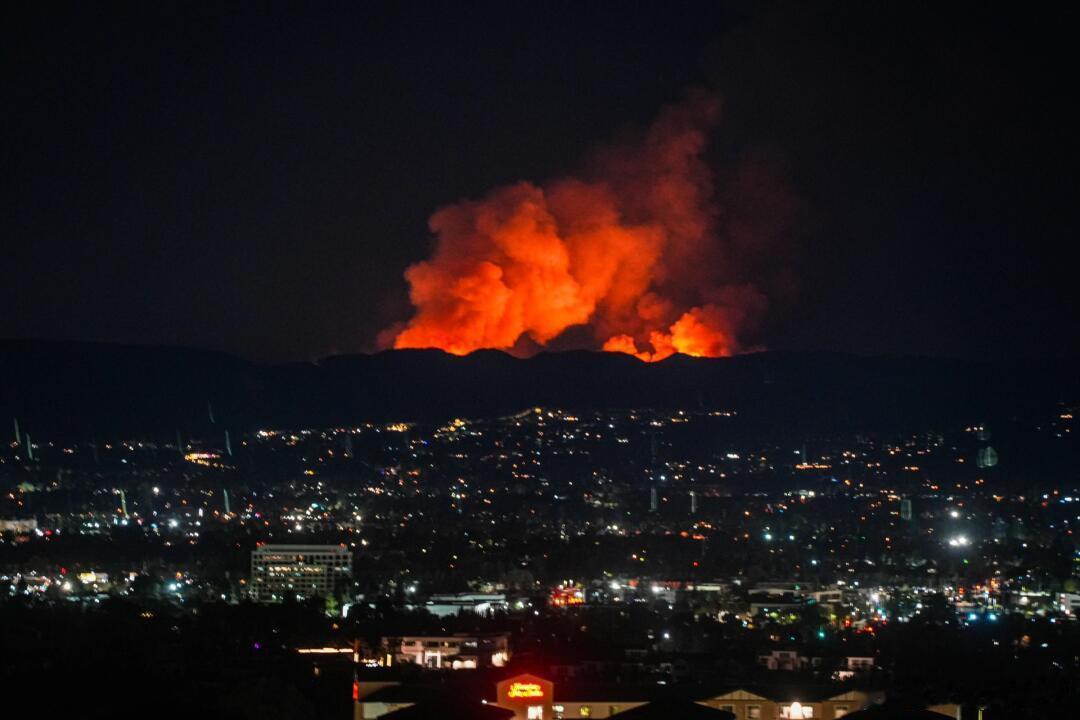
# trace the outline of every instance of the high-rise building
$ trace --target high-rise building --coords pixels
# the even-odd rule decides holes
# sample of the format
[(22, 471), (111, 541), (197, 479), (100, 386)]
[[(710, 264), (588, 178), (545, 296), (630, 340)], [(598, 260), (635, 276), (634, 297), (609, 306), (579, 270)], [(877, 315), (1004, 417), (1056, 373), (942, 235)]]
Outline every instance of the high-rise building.
[(251, 563), (251, 584), (253, 598), (260, 602), (279, 602), (287, 598), (331, 597), (346, 582), (352, 578), (352, 553), (347, 547), (336, 545), (263, 545), (252, 552)]
[(977, 458), (977, 467), (980, 469), (987, 469), (995, 467), (998, 463), (998, 454), (991, 446), (987, 445), (978, 449)]

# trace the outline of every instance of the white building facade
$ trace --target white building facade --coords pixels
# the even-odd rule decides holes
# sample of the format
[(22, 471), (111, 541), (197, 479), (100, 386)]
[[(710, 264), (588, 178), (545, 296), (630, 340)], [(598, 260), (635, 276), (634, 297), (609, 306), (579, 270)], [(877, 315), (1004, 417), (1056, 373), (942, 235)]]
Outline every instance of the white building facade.
[(347, 547), (336, 545), (284, 545), (263, 545), (252, 552), (251, 563), (251, 594), (257, 602), (280, 602), (286, 599), (304, 599), (314, 597), (330, 597), (352, 579), (352, 553)]

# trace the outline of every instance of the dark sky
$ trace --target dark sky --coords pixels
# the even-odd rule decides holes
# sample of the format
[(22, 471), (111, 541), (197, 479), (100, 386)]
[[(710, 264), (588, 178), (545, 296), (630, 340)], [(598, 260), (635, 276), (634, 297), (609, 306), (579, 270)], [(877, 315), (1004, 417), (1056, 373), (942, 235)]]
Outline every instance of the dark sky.
[(734, 157), (763, 150), (778, 158), (802, 211), (787, 243), (798, 293), (776, 300), (755, 339), (770, 348), (985, 357), (1080, 354), (1076, 263), (1070, 260), (1080, 205), (1075, 18), (1060, 4), (990, 10), (991, 3), (448, 3), (326, 3), (295, 4), (100, 3), (6, 3), (2, 12), (4, 238), (0, 277), (0, 336), (179, 344), (224, 350), (267, 361), (371, 350), (377, 330), (410, 314), (402, 270), (431, 251), (427, 221), (434, 208), (518, 179), (545, 180), (572, 167), (597, 143), (628, 126), (642, 125), (691, 86), (711, 87), (725, 98), (714, 155)]

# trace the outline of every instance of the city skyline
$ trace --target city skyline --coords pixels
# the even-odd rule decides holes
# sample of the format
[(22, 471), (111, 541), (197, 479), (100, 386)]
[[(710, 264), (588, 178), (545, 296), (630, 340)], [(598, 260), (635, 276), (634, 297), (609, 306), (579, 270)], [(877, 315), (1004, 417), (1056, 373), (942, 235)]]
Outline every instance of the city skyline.
[(1080, 294), (1070, 251), (1080, 219), (1080, 114), (1072, 79), (1079, 14), (1059, 2), (1009, 7), (970, 0), (674, 0), (670, 2), (239, 2), (11, 2), (0, 8), (4, 249), (0, 267), (0, 698), (5, 717), (167, 720), (1070, 720), (1080, 705)]

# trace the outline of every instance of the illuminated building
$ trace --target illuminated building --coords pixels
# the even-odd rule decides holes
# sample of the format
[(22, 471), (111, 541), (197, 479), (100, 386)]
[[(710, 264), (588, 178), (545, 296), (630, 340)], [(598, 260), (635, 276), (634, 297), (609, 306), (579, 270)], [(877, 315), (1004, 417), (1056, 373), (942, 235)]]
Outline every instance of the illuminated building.
[(251, 563), (252, 596), (259, 602), (280, 602), (287, 597), (299, 599), (314, 597), (332, 597), (352, 575), (352, 554), (346, 547), (335, 545), (263, 545), (252, 552)]
[(506, 595), (502, 593), (482, 593), (468, 592), (463, 593), (431, 595), (423, 607), (429, 613), (438, 617), (446, 617), (455, 616), (462, 613), (473, 613), (483, 616), (487, 616), (494, 612), (507, 609), (508, 605)]
[(396, 638), (384, 638), (383, 643), (387, 653), (393, 653), (396, 663), (409, 663), (435, 669), (473, 669), (487, 667), (503, 667), (510, 658), (509, 636), (505, 634), (474, 636), (459, 634), (447, 636), (412, 636)]
[(977, 467), (981, 469), (987, 469), (995, 467), (998, 463), (998, 455), (994, 448), (988, 446), (978, 449), (977, 460)]
[(1060, 612), (1071, 617), (1075, 617), (1080, 610), (1080, 593), (1070, 593), (1060, 593), (1058, 596)]
[(737, 720), (833, 720), (866, 706), (870, 699), (864, 693), (853, 691), (834, 694), (830, 692), (809, 695), (804, 691), (801, 695), (779, 690), (774, 691), (766, 689), (751, 691), (742, 687), (701, 701), (710, 706), (732, 713)]
[(758, 664), (767, 669), (773, 671), (796, 671), (805, 669), (811, 665), (812, 658), (801, 655), (795, 650), (774, 650), (767, 654), (762, 654), (758, 656)]
[[(735, 720), (837, 720), (848, 714), (870, 706), (882, 699), (857, 691), (843, 691), (826, 686), (817, 690), (774, 687), (748, 689), (744, 687), (702, 695), (700, 691), (687, 694), (671, 690), (646, 690), (640, 687), (620, 686), (587, 690), (570, 686), (563, 688), (544, 678), (526, 673), (512, 676), (496, 684), (494, 699), (483, 700), (484, 704), (512, 711), (514, 720), (586, 720), (616, 717), (710, 717), (710, 711), (722, 711)], [(415, 712), (431, 707), (431, 717), (438, 717), (438, 705), (432, 702), (429, 688), (385, 682), (362, 683), (353, 717), (369, 720), (409, 708)], [(959, 718), (959, 705), (938, 705), (930, 709), (948, 718)]]
[(27, 534), (34, 532), (38, 526), (37, 519), (31, 518), (29, 519), (18, 519), (0, 520), (0, 533)]
[(496, 705), (513, 711), (515, 720), (542, 720), (553, 717), (554, 683), (530, 674), (522, 674), (503, 681), (496, 685)]
[(552, 590), (550, 596), (551, 605), (555, 607), (565, 607), (585, 604), (585, 597), (583, 588), (572, 586), (566, 586), (560, 585)]

